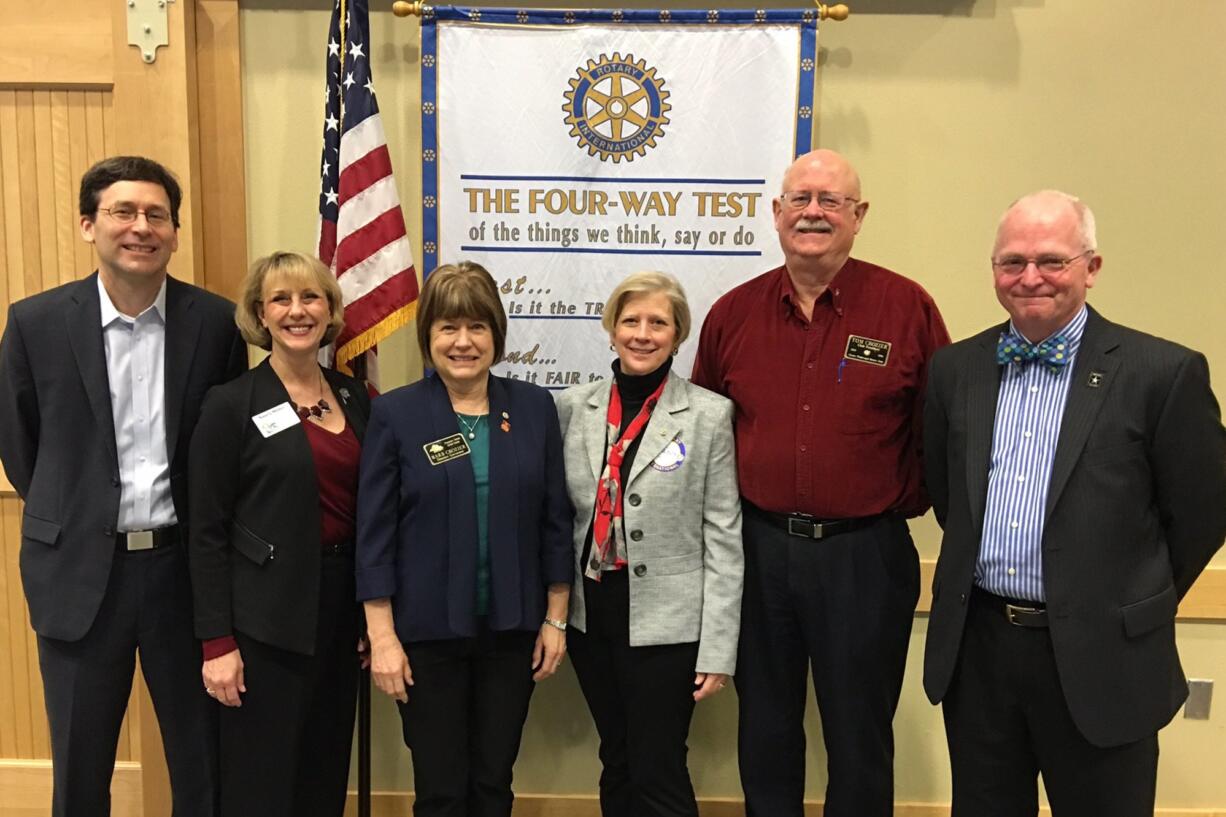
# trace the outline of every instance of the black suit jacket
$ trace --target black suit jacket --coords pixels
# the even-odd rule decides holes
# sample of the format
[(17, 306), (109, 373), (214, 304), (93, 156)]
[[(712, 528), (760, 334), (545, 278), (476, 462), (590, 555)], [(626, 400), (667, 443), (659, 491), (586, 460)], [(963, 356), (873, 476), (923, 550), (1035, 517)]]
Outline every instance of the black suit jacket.
[[(213, 389), (207, 397), (191, 445), (190, 489), (193, 512), (190, 539), (190, 557), (196, 634), (201, 640), (225, 636), (238, 630), (262, 642), (310, 656), (315, 652), (322, 553), (319, 491), (313, 457), (304, 427), (299, 423), (265, 439), (251, 417), (288, 401), (290, 396), (267, 360), (234, 381)], [(371, 408), (364, 384), (338, 372), (325, 369), (324, 374), (359, 442), (363, 439)]]
[[(45, 637), (67, 640), (81, 639), (93, 623), (109, 580), (120, 501), (120, 482), (96, 274), (11, 304), (0, 351), (0, 454), (8, 478), (25, 501), (22, 529), (21, 572), (34, 630)], [(234, 377), (246, 368), (246, 348), (235, 327), (233, 303), (199, 288), (167, 278), (164, 345), (165, 429), (172, 495), (179, 524), (188, 523), (186, 472), (189, 442), (204, 394), (214, 385)]]
[[(1226, 537), (1226, 439), (1205, 358), (1191, 349), (1111, 323), (1091, 309), (1074, 368), (1052, 470), (1042, 541), (1043, 576), (1053, 646), (1062, 689), (1074, 721), (1089, 742), (1102, 747), (1125, 744), (1156, 732), (1171, 719), (1186, 696), (1186, 683), (1176, 650), (1174, 621), (1179, 602)], [(1000, 325), (939, 351), (932, 361), (924, 421), (927, 483), (944, 536), (935, 575), (924, 667), (924, 688), (934, 704), (945, 696), (954, 673), (983, 529), (994, 421), (1001, 371), (994, 358)]]

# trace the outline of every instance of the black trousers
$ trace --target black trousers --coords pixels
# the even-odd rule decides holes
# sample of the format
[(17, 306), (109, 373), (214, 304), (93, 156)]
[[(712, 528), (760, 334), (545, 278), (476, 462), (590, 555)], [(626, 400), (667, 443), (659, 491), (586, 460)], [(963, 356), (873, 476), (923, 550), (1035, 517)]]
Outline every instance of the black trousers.
[(345, 804), (360, 665), (356, 649), (359, 625), (358, 609), (355, 599), (353, 556), (327, 555), (323, 557), (315, 655), (303, 655), (260, 642), (238, 631), (236, 636), (244, 666), (245, 692), (240, 707), (220, 707), (221, 817), (341, 817)]
[(697, 817), (698, 812), (687, 764), (687, 740), (695, 702), (693, 698), (698, 643), (630, 647), (629, 640), (629, 597), (626, 570), (605, 573), (602, 582), (585, 579), (586, 633), (568, 629), (568, 649), (582, 690), (599, 734), (602, 769), (599, 785), (602, 817)]
[(399, 705), (405, 742), (412, 754), (415, 784), (414, 816), (419, 817), (510, 817), (513, 806), (512, 775), (533, 688), (531, 661), (537, 633), (521, 631), (491, 632), (482, 623), (477, 637), (406, 643), (405, 647), (415, 683), (408, 690), (408, 703)]
[(1157, 735), (1123, 746), (1104, 748), (1091, 745), (1074, 725), (1061, 688), (1049, 630), (1010, 625), (1000, 606), (992, 606), (980, 593), (972, 593), (955, 678), (942, 704), (953, 775), (953, 817), (1034, 817), (1038, 811), (1037, 776), (1042, 775), (1053, 817), (1153, 817), (1158, 755)]
[(118, 737), (131, 689), (137, 650), (145, 681), (155, 707), (171, 781), (174, 817), (213, 817), (216, 803), (217, 720), (215, 706), (202, 689), (200, 644), (194, 637), (189, 576), (182, 544), (157, 549), (116, 554), (106, 592), (93, 625), (83, 638), (70, 642), (38, 636), (38, 647), (51, 739), (54, 788), (52, 812), (55, 817), (106, 817), (110, 812), (110, 786), (116, 755)]
[(919, 584), (918, 556), (904, 520), (888, 515), (865, 527), (822, 540), (800, 539), (766, 523), (760, 516), (748, 511), (742, 521), (746, 566), (736, 687), (739, 701), (739, 763), (748, 817), (802, 817), (806, 742), (803, 724), (807, 670), (811, 667), (827, 755), (828, 781), (823, 812), (827, 817), (890, 817), (893, 813), (893, 718), (899, 698)]

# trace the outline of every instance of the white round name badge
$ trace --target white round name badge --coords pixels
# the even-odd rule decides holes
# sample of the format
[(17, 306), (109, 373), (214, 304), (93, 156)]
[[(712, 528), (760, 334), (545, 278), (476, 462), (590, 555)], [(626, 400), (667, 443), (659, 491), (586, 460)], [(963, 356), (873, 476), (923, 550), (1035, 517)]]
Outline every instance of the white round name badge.
[(670, 441), (663, 451), (652, 461), (651, 465), (656, 471), (667, 472), (675, 470), (683, 464), (686, 454), (686, 448), (682, 441), (674, 439)]

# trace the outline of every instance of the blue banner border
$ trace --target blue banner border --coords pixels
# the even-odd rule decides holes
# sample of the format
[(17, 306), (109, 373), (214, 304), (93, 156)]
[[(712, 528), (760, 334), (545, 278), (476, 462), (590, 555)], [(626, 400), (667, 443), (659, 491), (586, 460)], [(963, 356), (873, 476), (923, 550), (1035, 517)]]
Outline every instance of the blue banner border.
[(814, 114), (812, 105), (816, 79), (818, 14), (816, 9), (686, 9), (682, 10), (612, 9), (525, 9), (449, 6), (427, 6), (423, 12), (421, 26), (421, 95), (423, 219), (423, 279), (438, 266), (438, 133), (437, 22), (465, 22), (486, 25), (526, 25), (643, 24), (729, 26), (793, 24), (801, 30), (798, 93), (795, 120), (794, 153), (798, 156), (810, 150)]

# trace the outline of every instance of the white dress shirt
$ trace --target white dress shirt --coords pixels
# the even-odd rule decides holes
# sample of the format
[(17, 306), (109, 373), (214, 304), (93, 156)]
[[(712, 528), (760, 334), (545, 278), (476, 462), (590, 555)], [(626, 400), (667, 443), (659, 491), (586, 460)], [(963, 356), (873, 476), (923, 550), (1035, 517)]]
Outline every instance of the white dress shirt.
[(121, 486), (121, 497), (117, 530), (124, 531), (156, 529), (177, 523), (171, 490), (165, 418), (165, 314), (166, 284), (164, 280), (153, 304), (136, 317), (124, 315), (115, 308), (99, 277), (98, 284), (101, 308), (101, 321)]

